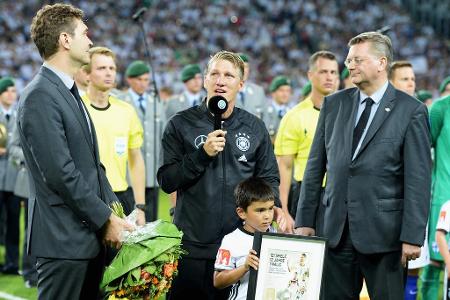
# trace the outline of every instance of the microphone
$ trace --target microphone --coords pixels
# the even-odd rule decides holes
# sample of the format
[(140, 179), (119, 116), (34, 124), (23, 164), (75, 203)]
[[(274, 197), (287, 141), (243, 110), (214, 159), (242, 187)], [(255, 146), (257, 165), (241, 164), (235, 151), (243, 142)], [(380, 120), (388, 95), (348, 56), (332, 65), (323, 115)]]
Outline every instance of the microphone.
[(132, 18), (134, 21), (138, 21), (143, 14), (147, 11), (147, 7), (143, 7), (139, 8), (132, 16)]
[(377, 30), (377, 32), (382, 34), (385, 35), (391, 30), (391, 27), (388, 25), (385, 26)]
[(228, 103), (226, 99), (222, 96), (218, 95), (210, 98), (208, 102), (208, 109), (214, 116), (214, 130), (216, 130), (221, 129), (222, 114), (226, 111), (228, 107)]

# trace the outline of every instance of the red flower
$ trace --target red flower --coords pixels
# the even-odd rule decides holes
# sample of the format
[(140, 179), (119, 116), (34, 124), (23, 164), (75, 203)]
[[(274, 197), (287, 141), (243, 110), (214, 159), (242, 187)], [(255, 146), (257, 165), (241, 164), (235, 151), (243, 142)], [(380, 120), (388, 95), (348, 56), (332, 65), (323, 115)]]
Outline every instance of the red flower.
[(164, 265), (164, 276), (169, 278), (172, 277), (173, 273), (175, 269), (173, 264), (169, 263), (168, 263)]

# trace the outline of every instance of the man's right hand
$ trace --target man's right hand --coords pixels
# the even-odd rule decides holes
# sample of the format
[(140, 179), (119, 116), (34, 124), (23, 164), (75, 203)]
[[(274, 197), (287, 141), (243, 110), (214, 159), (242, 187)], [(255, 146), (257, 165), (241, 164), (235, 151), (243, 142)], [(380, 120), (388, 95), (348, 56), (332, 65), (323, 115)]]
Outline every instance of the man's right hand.
[(294, 233), (295, 228), (294, 230), (295, 223), (294, 219), (293, 219), (288, 210), (283, 210), (283, 211), (285, 218), (285, 228), (283, 228), (283, 232), (291, 234)]
[(206, 153), (211, 157), (217, 156), (219, 152), (222, 152), (225, 146), (225, 139), (226, 131), (220, 130), (216, 130), (210, 133), (209, 133), (203, 147)]
[(117, 249), (121, 248), (121, 243), (120, 239), (123, 231), (133, 231), (135, 228), (124, 220), (118, 217), (112, 212), (111, 215), (105, 225), (105, 228), (103, 240), (104, 244)]
[(298, 227), (300, 228), (295, 228), (294, 232), (296, 233), (294, 234), (305, 236), (314, 236), (315, 234), (315, 230), (314, 228), (306, 227)]

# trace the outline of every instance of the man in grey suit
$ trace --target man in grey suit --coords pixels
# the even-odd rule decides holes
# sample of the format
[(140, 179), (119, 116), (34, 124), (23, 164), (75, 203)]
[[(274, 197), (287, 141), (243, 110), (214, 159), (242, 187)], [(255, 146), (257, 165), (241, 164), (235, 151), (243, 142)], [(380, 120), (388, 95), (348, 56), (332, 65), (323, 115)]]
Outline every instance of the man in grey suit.
[(9, 160), (10, 154), (6, 144), (11, 140), (14, 125), (16, 118), (16, 105), (17, 93), (13, 79), (9, 77), (5, 77), (0, 80), (0, 126), (2, 126), (6, 134), (0, 145), (0, 215), (4, 210), (6, 219), (5, 220), (5, 265), (0, 271), (5, 274), (18, 274), (19, 244), (19, 228), (20, 206), (20, 199), (14, 195), (14, 187), (17, 175), (17, 170)]
[(145, 176), (146, 180), (145, 199), (145, 217), (147, 222), (153, 221), (157, 219), (159, 188), (156, 179), (157, 164), (159, 163), (159, 158), (162, 135), (166, 121), (166, 117), (163, 103), (154, 99), (154, 97), (147, 92), (150, 84), (150, 68), (145, 62), (138, 60), (133, 62), (127, 67), (125, 75), (128, 83), (130, 87), (126, 93), (117, 97), (129, 103), (135, 108), (144, 130), (144, 142), (143, 147), (141, 147), (145, 163), (145, 168), (146, 172)]
[(83, 105), (73, 78), (78, 69), (89, 62), (89, 55), (88, 51), (92, 44), (87, 35), (87, 28), (83, 21), (83, 12), (71, 5), (57, 4), (45, 6), (38, 11), (31, 24), (31, 36), (44, 60), (43, 66), (21, 95), (18, 114), (18, 128), (24, 156), (31, 175), (30, 186), (28, 235), (28, 252), (37, 257), (38, 283), (39, 299), (96, 299), (103, 268), (104, 247), (101, 242), (119, 248), (121, 231), (133, 229), (130, 225), (112, 213), (108, 203), (118, 201), (110, 187), (99, 159), (95, 130), (86, 109)]
[[(8, 142), (9, 161), (18, 171), (14, 188), (14, 195), (18, 197), (24, 204), (25, 226), (25, 237), (28, 231), (27, 225), (28, 221), (28, 200), (30, 192), (29, 191), (29, 177), (27, 168), (25, 164), (25, 158), (20, 143), (20, 137), (16, 121), (12, 131), (11, 137)], [(36, 257), (32, 256), (27, 253), (27, 244), (26, 240), (23, 244), (22, 267), (22, 276), (25, 282), (25, 287), (29, 288), (37, 286)]]
[(202, 92), (203, 88), (203, 82), (202, 73), (199, 65), (195, 64), (189, 64), (184, 67), (181, 72), (181, 79), (185, 86), (183, 93), (177, 96), (170, 99), (167, 104), (166, 109), (166, 116), (168, 120), (174, 115), (178, 112), (200, 104), (205, 96), (206, 95)]
[(319, 204), (323, 177), (326, 172), (327, 178), (323, 203), (325, 207), (324, 234), (329, 240), (329, 249), (326, 262), (327, 268), (324, 278), (324, 299), (358, 299), (364, 277), (371, 299), (403, 299), (404, 264), (420, 256), (420, 248), (424, 240), (430, 201), (431, 173), (430, 134), (427, 107), (414, 98), (394, 88), (388, 81), (388, 72), (392, 57), (392, 45), (388, 37), (376, 32), (365, 32), (351, 39), (349, 43), (349, 52), (345, 62), (356, 88), (347, 89), (325, 97), (321, 110), (317, 128), (307, 164), (296, 219), (296, 232), (305, 235), (313, 235), (317, 208)]
[(249, 112), (261, 119), (263, 119), (263, 116), (267, 108), (268, 104), (264, 91), (262, 87), (248, 80), (249, 78), (250, 70), (249, 57), (241, 52), (239, 55), (244, 63), (244, 85), (237, 97), (235, 106), (244, 109)]
[(290, 109), (289, 105), (288, 105), (292, 95), (291, 81), (288, 77), (281, 75), (274, 77), (269, 87), (269, 90), (271, 94), (271, 98), (270, 103), (265, 111), (263, 116), (263, 120), (270, 135), (272, 144), (274, 144), (275, 140), (281, 120), (284, 116)]

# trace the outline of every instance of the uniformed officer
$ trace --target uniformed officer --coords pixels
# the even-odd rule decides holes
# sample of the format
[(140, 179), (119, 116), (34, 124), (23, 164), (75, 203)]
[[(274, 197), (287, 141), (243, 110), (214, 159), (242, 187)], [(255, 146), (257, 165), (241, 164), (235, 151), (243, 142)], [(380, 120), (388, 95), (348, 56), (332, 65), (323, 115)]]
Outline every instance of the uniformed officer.
[(259, 118), (263, 119), (263, 115), (267, 108), (268, 104), (265, 94), (264, 89), (260, 86), (255, 83), (248, 80), (249, 78), (250, 70), (249, 57), (241, 52), (239, 55), (244, 62), (244, 86), (238, 94), (236, 101), (236, 107), (242, 108), (251, 113), (255, 115)]
[(190, 64), (185, 66), (182, 70), (181, 75), (181, 79), (184, 84), (185, 88), (182, 94), (176, 96), (171, 98), (168, 102), (166, 108), (166, 115), (167, 119), (169, 119), (178, 112), (194, 106), (199, 105), (202, 101), (205, 95), (203, 91), (203, 81), (200, 67), (196, 64)]
[(150, 81), (150, 68), (145, 62), (138, 60), (133, 62), (127, 67), (125, 75), (129, 88), (127, 92), (122, 94), (121, 98), (134, 106), (141, 121), (144, 131), (144, 144), (142, 148), (145, 163), (146, 177), (145, 204), (146, 202), (145, 212), (147, 222), (156, 220), (157, 214), (159, 189), (156, 179), (156, 172), (159, 161), (159, 157), (162, 133), (166, 122), (166, 118), (163, 104), (155, 100), (153, 96), (148, 93)]
[(291, 81), (288, 77), (284, 76), (276, 76), (272, 81), (269, 87), (269, 90), (271, 94), (271, 99), (270, 103), (265, 112), (263, 120), (270, 135), (273, 144), (274, 143), (276, 134), (278, 130), (279, 124), (282, 118), (286, 113), (289, 109), (288, 104), (292, 95)]
[(19, 244), (19, 227), (20, 205), (20, 199), (14, 193), (15, 184), (17, 175), (17, 169), (9, 159), (9, 152), (7, 148), (8, 141), (11, 137), (16, 119), (16, 107), (15, 103), (17, 98), (17, 94), (14, 81), (11, 77), (5, 77), (0, 80), (0, 137), (0, 173), (0, 215), (4, 208), (6, 213), (5, 240), (5, 265), (0, 271), (6, 274), (18, 274)]

